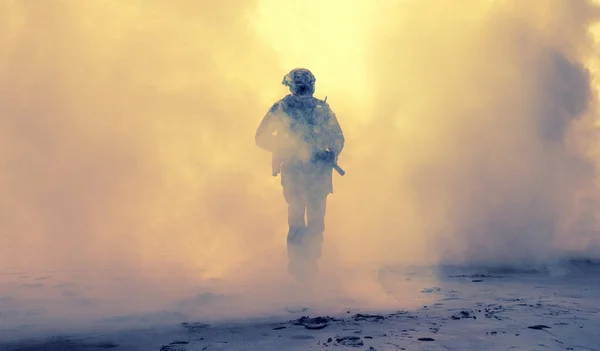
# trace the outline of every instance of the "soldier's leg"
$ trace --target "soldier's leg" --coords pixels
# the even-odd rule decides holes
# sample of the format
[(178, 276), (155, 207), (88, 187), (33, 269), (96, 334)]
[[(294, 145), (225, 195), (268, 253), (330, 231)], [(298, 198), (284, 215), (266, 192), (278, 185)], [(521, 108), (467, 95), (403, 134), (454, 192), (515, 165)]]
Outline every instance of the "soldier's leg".
[(305, 219), (305, 212), (306, 206), (305, 199), (303, 195), (302, 179), (298, 173), (285, 170), (281, 175), (284, 198), (288, 206), (288, 224), (289, 228), (288, 237), (288, 241), (293, 240), (297, 236), (299, 232), (303, 231), (306, 226)]
[(289, 228), (287, 238), (288, 270), (294, 275), (300, 275), (300, 273), (303, 261), (303, 239), (306, 229), (305, 218), (306, 204), (304, 196), (294, 184), (289, 184), (284, 187), (284, 197), (288, 205), (288, 222)]
[(307, 200), (307, 232), (306, 237), (308, 254), (311, 260), (315, 261), (321, 257), (322, 246), (324, 238), (323, 234), (325, 229), (326, 202), (328, 194), (327, 192), (320, 191), (315, 193), (311, 193)]
[(293, 244), (300, 245), (306, 230), (305, 217), (306, 206), (304, 202), (301, 198), (294, 198), (288, 202), (288, 234), (287, 239), (288, 245)]

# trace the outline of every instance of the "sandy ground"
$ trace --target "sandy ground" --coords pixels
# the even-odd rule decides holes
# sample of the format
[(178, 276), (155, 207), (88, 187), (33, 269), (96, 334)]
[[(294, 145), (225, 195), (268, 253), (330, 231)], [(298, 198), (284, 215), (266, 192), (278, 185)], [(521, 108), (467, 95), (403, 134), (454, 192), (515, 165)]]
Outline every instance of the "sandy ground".
[[(290, 307), (280, 313), (242, 319), (212, 320), (193, 319), (181, 312), (165, 311), (98, 319), (91, 327), (77, 329), (73, 325), (43, 330), (34, 328), (36, 321), (43, 321), (44, 310), (31, 309), (32, 301), (20, 305), (15, 297), (0, 295), (0, 351), (136, 350), (174, 351), (209, 350), (502, 350), (600, 350), (600, 268), (591, 262), (580, 261), (548, 271), (517, 272), (508, 270), (488, 269), (468, 270), (453, 268), (403, 269), (387, 269), (380, 272), (379, 281), (389, 296), (397, 296), (397, 307), (384, 311), (366, 308), (347, 300), (330, 310), (327, 303), (311, 308)], [(30, 278), (33, 285), (45, 279)], [(63, 308), (56, 299), (57, 309)], [(85, 317), (92, 320), (88, 310)]]

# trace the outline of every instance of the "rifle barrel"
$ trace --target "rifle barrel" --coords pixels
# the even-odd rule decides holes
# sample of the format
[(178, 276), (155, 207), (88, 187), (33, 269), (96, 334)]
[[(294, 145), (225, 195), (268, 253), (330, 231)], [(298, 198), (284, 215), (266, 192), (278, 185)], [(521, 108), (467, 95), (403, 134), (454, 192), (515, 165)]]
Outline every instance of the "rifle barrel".
[(340, 176), (344, 176), (345, 172), (337, 163), (334, 163), (333, 166), (333, 168), (337, 171)]

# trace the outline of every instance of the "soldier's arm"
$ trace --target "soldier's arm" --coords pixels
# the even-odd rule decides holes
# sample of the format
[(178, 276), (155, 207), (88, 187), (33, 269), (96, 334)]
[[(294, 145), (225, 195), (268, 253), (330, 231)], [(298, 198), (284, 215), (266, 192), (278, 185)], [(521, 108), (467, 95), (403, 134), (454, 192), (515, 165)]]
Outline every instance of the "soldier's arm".
[(278, 117), (276, 113), (279, 108), (279, 102), (274, 104), (271, 108), (263, 118), (257, 129), (255, 136), (255, 141), (257, 145), (261, 148), (271, 152), (276, 152), (279, 148), (279, 142), (277, 136), (273, 134), (277, 131), (278, 125)]
[(330, 146), (332, 151), (338, 156), (342, 151), (344, 147), (345, 141), (344, 135), (340, 125), (334, 112), (329, 108), (329, 116), (328, 125), (331, 135), (331, 144)]

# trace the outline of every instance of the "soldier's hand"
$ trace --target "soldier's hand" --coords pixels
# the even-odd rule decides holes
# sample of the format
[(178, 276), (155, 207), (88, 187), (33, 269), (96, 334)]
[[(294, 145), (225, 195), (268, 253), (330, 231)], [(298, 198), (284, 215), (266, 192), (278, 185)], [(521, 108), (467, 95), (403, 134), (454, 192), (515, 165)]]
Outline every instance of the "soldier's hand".
[(324, 162), (328, 163), (332, 163), (336, 161), (335, 160), (336, 156), (334, 152), (329, 150), (323, 150), (325, 151), (320, 151), (315, 154), (315, 160)]

